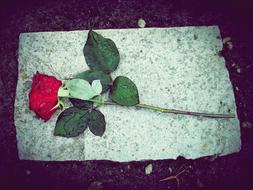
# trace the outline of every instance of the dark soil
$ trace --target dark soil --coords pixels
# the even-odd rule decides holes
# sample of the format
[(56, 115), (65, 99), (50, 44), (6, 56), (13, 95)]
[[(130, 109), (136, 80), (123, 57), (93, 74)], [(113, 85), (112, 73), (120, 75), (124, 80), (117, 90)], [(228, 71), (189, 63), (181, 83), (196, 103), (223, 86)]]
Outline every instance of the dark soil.
[[(191, 0), (155, 1), (151, 2), (127, 0), (109, 1), (96, 0), (90, 1), (79, 0), (61, 1), (35, 1), (1, 0), (0, 15), (0, 95), (0, 189), (39, 190), (106, 189), (177, 189), (176, 180), (159, 182), (164, 178), (186, 169), (179, 177), (181, 189), (253, 189), (253, 176), (252, 172), (253, 166), (253, 105), (251, 101), (253, 93), (253, 51), (252, 9), (249, 2), (241, 1), (223, 1), (213, 0), (203, 1)], [(137, 28), (138, 18), (143, 18), (147, 23), (146, 27), (165, 27), (197, 25), (219, 25), (223, 37), (231, 37), (233, 45), (232, 51), (226, 47), (222, 53), (226, 59), (226, 64), (234, 89), (239, 118), (241, 123), (242, 141), (242, 147), (241, 152), (222, 157), (208, 157), (195, 160), (186, 160), (182, 157), (175, 160), (148, 161), (121, 163), (106, 161), (58, 162), (22, 161), (18, 159), (16, 143), (16, 135), (13, 116), (18, 64), (17, 58), (18, 40), (20, 32), (51, 31), (61, 31), (106, 28)], [(153, 173), (145, 176), (145, 165), (153, 163)]]

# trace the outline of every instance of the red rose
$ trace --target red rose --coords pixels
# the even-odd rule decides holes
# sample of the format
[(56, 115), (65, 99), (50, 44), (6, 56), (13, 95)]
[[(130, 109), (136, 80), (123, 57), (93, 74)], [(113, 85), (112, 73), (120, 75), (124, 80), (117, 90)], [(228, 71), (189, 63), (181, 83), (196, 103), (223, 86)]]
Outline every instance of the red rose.
[(55, 113), (56, 109), (52, 109), (57, 105), (58, 99), (58, 91), (62, 83), (61, 81), (57, 79), (53, 76), (47, 76), (49, 75), (40, 74), (37, 70), (36, 75), (33, 76), (32, 81), (32, 86), (31, 90), (29, 94), (29, 105), (30, 109), (34, 111), (37, 115), (39, 117), (46, 121), (48, 121), (52, 116)]

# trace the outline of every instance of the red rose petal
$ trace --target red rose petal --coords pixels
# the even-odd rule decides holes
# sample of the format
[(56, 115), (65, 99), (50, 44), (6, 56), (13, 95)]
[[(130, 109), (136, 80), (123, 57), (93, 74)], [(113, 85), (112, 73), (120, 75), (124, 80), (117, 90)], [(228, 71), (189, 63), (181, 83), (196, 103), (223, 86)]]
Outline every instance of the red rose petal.
[(39, 117), (45, 120), (46, 121), (48, 121), (56, 111), (56, 109), (52, 110), (53, 107), (57, 104), (58, 98), (58, 91), (60, 87), (62, 84), (62, 82), (53, 76), (49, 76), (47, 75), (41, 74), (37, 71), (35, 75), (33, 76), (32, 81), (32, 86), (31, 90), (29, 94), (29, 105), (30, 109), (34, 111), (37, 115)]

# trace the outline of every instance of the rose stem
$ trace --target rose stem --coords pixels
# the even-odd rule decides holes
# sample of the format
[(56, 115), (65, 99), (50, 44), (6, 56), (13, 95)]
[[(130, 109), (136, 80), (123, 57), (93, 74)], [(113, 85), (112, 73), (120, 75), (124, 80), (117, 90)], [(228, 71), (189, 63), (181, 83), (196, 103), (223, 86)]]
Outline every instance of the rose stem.
[[(172, 109), (168, 109), (155, 106), (143, 104), (136, 104), (135, 107), (138, 108), (142, 108), (157, 111), (164, 113), (168, 113), (179, 114), (195, 116), (199, 116), (211, 118), (235, 118), (235, 115), (233, 114), (216, 114), (204, 113), (196, 112), (184, 111)], [(104, 105), (116, 105), (120, 106), (120, 105), (109, 100), (105, 100), (107, 101), (104, 101)], [(89, 101), (97, 102), (97, 100), (92, 99)]]

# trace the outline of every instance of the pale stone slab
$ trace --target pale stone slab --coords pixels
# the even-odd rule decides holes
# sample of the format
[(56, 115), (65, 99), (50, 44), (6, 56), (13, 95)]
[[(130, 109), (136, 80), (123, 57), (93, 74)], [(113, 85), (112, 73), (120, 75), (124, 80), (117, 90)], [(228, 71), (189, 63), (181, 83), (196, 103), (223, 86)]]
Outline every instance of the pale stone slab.
[[(53, 75), (60, 79), (68, 78), (79, 72), (88, 69), (82, 52), (87, 36), (88, 30), (84, 31), (24, 33), (20, 35), (19, 58), (19, 74), (15, 106), (15, 122), (17, 134), (18, 148), (20, 159), (33, 160), (107, 160), (122, 161), (140, 160), (174, 159), (178, 156), (183, 156), (190, 159), (216, 154), (223, 155), (239, 151), (241, 146), (239, 122), (238, 118), (232, 119), (212, 119), (181, 115), (165, 114), (152, 111), (114, 106), (100, 107), (106, 118), (107, 128), (103, 137), (96, 137), (88, 130), (77, 138), (66, 138), (53, 136), (54, 127), (59, 110), (49, 122), (44, 122), (36, 118), (34, 113), (28, 109), (28, 95), (31, 84), (31, 79), (37, 70), (48, 75)], [(121, 60), (118, 69), (112, 74), (113, 78), (120, 75), (124, 75), (132, 79), (138, 87), (141, 103), (170, 108), (200, 112), (219, 113), (236, 113), (236, 109), (233, 91), (224, 62), (224, 58), (217, 55), (222, 48), (219, 29), (215, 26), (208, 27), (187, 27), (165, 28), (96, 30), (101, 34), (113, 40), (119, 49)]]

